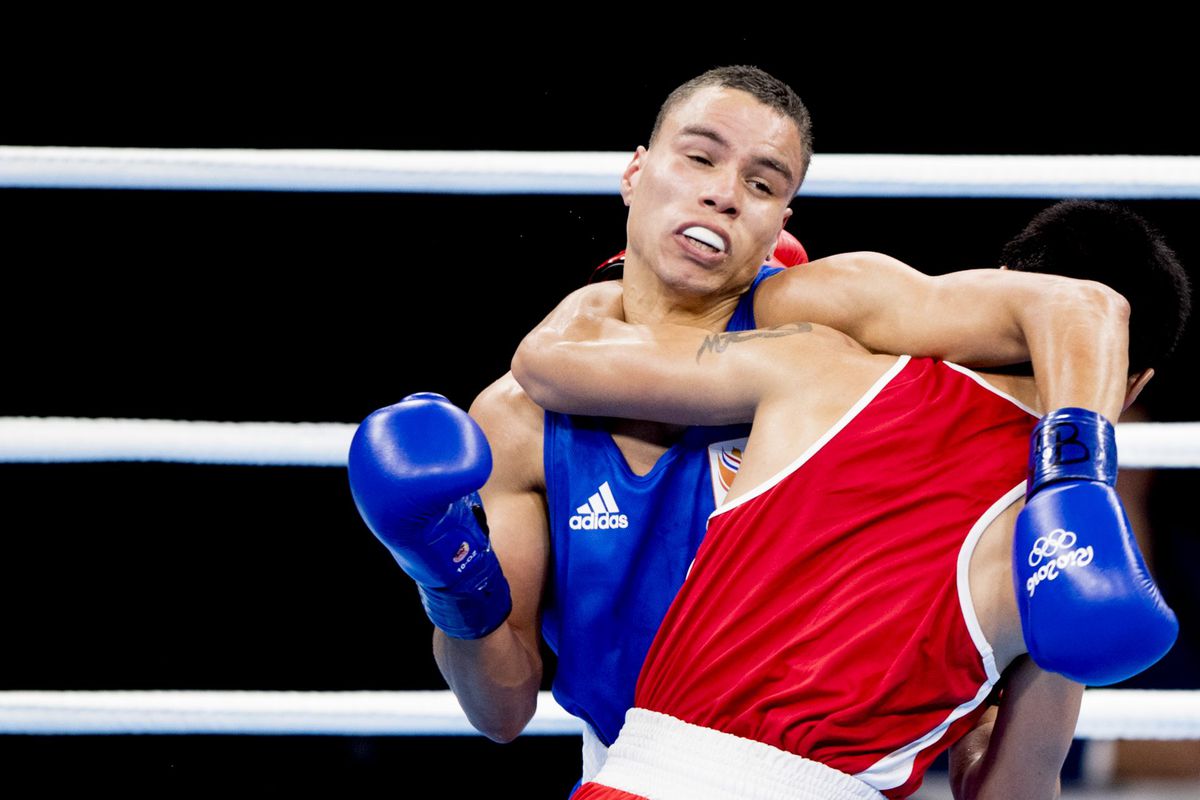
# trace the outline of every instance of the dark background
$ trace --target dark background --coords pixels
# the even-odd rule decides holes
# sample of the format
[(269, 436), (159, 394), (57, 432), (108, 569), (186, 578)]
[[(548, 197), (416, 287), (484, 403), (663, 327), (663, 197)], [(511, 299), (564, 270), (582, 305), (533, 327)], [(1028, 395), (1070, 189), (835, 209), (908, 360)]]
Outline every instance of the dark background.
[[(742, 32), (692, 11), (666, 30), (649, 31), (631, 9), (625, 29), (603, 34), (554, 20), (556, 35), (407, 26), (370, 19), (310, 20), (311, 28), (214, 24), (183, 42), (178, 21), (141, 42), (96, 42), (86, 35), (36, 41), (30, 51), (5, 56), (10, 79), (0, 127), (3, 145), (630, 151), (645, 141), (658, 104), (675, 85), (714, 65), (754, 62), (793, 84), (813, 112), (818, 153), (1199, 154), (1200, 130), (1193, 107), (1194, 68), (1170, 40), (1170, 20), (1129, 22), (1108, 30), (972, 27), (963, 38), (903, 33), (876, 19), (878, 33), (765, 16)], [(623, 243), (624, 209), (616, 195), (599, 197), (0, 190), (5, 248), (3, 307), (4, 361), (0, 414), (351, 422), (415, 390), (438, 390), (463, 406), (503, 370), (522, 333)], [(430, 631), (412, 587), (358, 520), (341, 469), (204, 467), (177, 465), (0, 465), (7, 516), (0, 545), (0, 601), (9, 612), (0, 685), (11, 689), (443, 689), (429, 650)], [(578, 773), (577, 739), (536, 737), (503, 747), (479, 739), (180, 737), (4, 737), (0, 765), (47, 780), (165, 788), (232, 781), (259, 788), (301, 787), (325, 777), (342, 785), (399, 787), (452, 752), (453, 798), (492, 784), (527, 787), (534, 796), (561, 797)], [(931, 273), (994, 264), (1000, 245), (1049, 200), (821, 200), (800, 195), (790, 227), (814, 257), (850, 250), (882, 250)], [(1198, 536), (1170, 499), (1195, 488), (1194, 471), (1160, 475), (1154, 488), (1163, 582), (1186, 627), (1175, 661), (1143, 679), (1151, 685), (1183, 685), (1194, 671), (1195, 597), (1188, 593)], [(1165, 421), (1197, 418), (1184, 378), (1197, 353), (1194, 328), (1180, 354), (1143, 395), (1150, 414)], [(1195, 275), (1200, 253), (1195, 201), (1130, 201), (1161, 229)]]

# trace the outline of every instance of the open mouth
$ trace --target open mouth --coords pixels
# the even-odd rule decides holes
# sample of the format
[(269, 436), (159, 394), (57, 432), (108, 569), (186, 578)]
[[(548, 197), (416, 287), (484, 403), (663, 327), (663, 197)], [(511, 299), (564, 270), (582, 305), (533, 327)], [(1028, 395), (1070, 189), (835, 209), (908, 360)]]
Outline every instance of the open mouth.
[(693, 226), (685, 229), (681, 232), (683, 236), (698, 245), (701, 250), (716, 254), (725, 252), (725, 243), (722, 237), (713, 231), (700, 226)]

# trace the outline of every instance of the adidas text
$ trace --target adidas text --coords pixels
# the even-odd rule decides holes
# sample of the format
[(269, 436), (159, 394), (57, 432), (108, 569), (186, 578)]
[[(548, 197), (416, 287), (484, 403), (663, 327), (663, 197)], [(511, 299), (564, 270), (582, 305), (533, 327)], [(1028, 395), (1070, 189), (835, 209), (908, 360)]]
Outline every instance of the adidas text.
[(623, 529), (629, 526), (628, 517), (624, 514), (592, 514), (588, 515), (575, 515), (570, 517), (568, 525), (571, 530), (588, 530)]

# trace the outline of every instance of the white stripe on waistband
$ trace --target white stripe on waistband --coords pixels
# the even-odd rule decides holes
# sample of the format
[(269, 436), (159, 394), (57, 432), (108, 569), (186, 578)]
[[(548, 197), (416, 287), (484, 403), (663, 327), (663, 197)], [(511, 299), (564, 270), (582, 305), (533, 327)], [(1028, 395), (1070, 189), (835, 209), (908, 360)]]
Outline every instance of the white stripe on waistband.
[(882, 800), (883, 795), (848, 774), (770, 745), (687, 723), (657, 712), (634, 708), (629, 710), (617, 741), (609, 749), (607, 761), (595, 779), (597, 783), (657, 800)]

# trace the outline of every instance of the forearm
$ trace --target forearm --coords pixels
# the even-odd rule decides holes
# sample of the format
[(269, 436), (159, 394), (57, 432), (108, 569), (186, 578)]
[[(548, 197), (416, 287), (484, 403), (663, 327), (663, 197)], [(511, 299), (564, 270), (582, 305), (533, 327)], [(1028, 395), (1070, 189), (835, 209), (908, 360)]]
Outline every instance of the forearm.
[(454, 639), (435, 629), (433, 647), (434, 655), (439, 668), (472, 725), (496, 742), (509, 742), (521, 733), (534, 714), (542, 675), (542, 662), (536, 646), (532, 646), (508, 623), (491, 634), (478, 640)]
[(759, 326), (802, 320), (823, 324), (845, 332), (873, 352), (935, 357), (981, 369), (1032, 361), (1046, 409), (1078, 406), (1096, 410), (1115, 420), (1124, 400), (1127, 378), (1128, 304), (1120, 295), (1100, 284), (1055, 276), (996, 269), (965, 270), (932, 278), (898, 261), (879, 253), (852, 253), (828, 258), (770, 278), (760, 288), (754, 304)]
[[(1025, 784), (1029, 784), (1028, 776), (1017, 774), (1009, 778), (995, 779), (995, 771), (989, 776), (983, 766), (983, 758), (952, 786), (952, 793), (955, 800), (1010, 800), (1015, 797), (1031, 800), (1055, 800), (1061, 796), (1061, 783), (1058, 776), (1054, 776), (1052, 782), (1044, 783), (1038, 788), (1020, 788)], [(988, 777), (993, 780), (984, 780)]]
[(1124, 298), (1099, 284), (1075, 281), (1064, 282), (1015, 311), (1036, 377), (1040, 399), (1044, 410), (1067, 407), (1079, 407), (1099, 412), (1113, 422), (1120, 416), (1128, 386), (1128, 333), (1129, 307)]
[(1032, 774), (1024, 769), (1009, 767), (1007, 771), (993, 760), (988, 760), (988, 746), (994, 724), (988, 724), (972, 731), (963, 740), (968, 753), (960, 759), (958, 768), (952, 772), (952, 792), (955, 800), (1005, 800), (1016, 797), (1032, 800), (1052, 800), (1060, 796), (1061, 786), (1059, 774)]
[[(982, 368), (1031, 361), (1043, 410), (1075, 406), (1097, 411), (1115, 422), (1121, 411), (1127, 387), (1129, 306), (1123, 297), (1102, 284), (1050, 275), (998, 270), (967, 270), (933, 278), (923, 304), (893, 304), (896, 314), (907, 314), (907, 319), (893, 322), (894, 329), (910, 331), (924, 320), (939, 320), (926, 333), (906, 336), (921, 348), (914, 352)], [(877, 324), (873, 338), (879, 338)]]
[(1061, 795), (1060, 773), (1036, 772), (1016, 766), (1005, 768), (998, 767), (989, 760), (985, 749), (957, 775), (952, 785), (952, 792), (955, 800), (1005, 800), (1018, 797), (1024, 800), (1054, 800)]
[(956, 800), (991, 800), (995, 798), (1027, 798), (1031, 800), (1050, 800), (1059, 796), (1061, 768), (1071, 743), (1084, 687), (1060, 676), (1045, 672), (1024, 658), (1013, 668), (999, 711), (989, 710), (979, 724), (954, 745), (950, 761), (951, 784)]
[(988, 716), (956, 743), (952, 751), (950, 775), (952, 792), (955, 800), (983, 800), (984, 778), (989, 774), (984, 765), (995, 724), (995, 708), (989, 710)]
[(542, 440), (544, 412), (529, 401), (510, 376), (505, 376), (484, 390), (471, 406), (471, 415), (485, 432), (492, 447), (493, 469), (480, 494), (486, 514), (489, 539), (511, 588), (512, 610), (501, 626), (487, 636), (474, 639), (453, 638), (435, 630), (433, 648), (436, 663), (473, 725), (492, 740), (506, 742), (518, 736), (533, 715), (543, 670), (539, 651), (540, 609), (549, 561), (549, 535), (542, 469)]

